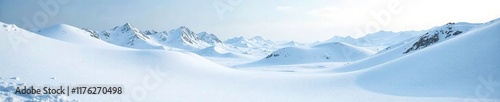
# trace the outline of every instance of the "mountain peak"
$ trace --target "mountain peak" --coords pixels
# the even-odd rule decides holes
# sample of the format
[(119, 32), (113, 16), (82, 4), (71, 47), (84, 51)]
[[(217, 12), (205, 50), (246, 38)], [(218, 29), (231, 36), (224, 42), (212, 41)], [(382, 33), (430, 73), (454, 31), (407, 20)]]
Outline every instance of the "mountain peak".
[(185, 26), (182, 26), (177, 29), (189, 29)]
[(179, 30), (183, 32), (190, 33), (195, 33), (193, 32), (189, 29), (189, 28), (185, 26), (182, 26), (178, 28), (175, 30)]
[(130, 23), (126, 23), (122, 26), (127, 27), (133, 28), (132, 27)]
[(125, 23), (125, 24), (121, 26), (117, 26), (114, 28), (112, 29), (115, 30), (120, 30), (126, 32), (132, 30), (139, 32), (138, 31), (138, 29), (134, 27), (129, 23)]
[(222, 43), (223, 42), (219, 39), (218, 39), (216, 35), (211, 33), (210, 34), (206, 32), (200, 32), (197, 37), (204, 41), (205, 42), (209, 43), (210, 44)]

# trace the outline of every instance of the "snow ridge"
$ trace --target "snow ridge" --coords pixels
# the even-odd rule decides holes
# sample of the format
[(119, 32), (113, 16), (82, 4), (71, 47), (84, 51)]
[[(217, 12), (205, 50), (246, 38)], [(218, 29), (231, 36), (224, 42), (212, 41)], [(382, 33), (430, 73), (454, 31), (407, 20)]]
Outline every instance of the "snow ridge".
[(479, 25), (479, 24), (466, 23), (462, 22), (463, 23), (448, 23), (444, 25), (433, 29), (423, 35), (418, 38), (418, 41), (413, 44), (412, 47), (408, 48), (407, 49), (403, 54), (409, 53), (419, 49), (422, 49), (428, 46), (432, 45), (436, 43), (441, 42), (454, 37), (458, 35), (468, 31), (473, 28)]

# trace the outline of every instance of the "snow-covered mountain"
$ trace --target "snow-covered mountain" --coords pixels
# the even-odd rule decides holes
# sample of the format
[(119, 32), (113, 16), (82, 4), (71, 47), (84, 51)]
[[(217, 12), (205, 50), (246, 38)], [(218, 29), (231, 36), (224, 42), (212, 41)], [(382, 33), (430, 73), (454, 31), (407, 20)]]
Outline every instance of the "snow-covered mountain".
[(225, 44), (237, 47), (248, 48), (253, 47), (252, 45), (248, 44), (248, 42), (244, 37), (240, 36), (241, 37), (236, 37), (229, 39), (225, 40), (224, 42)]
[(117, 26), (112, 29), (96, 32), (98, 34), (95, 34), (95, 32), (88, 30), (86, 30), (94, 34), (91, 35), (96, 35), (95, 37), (102, 40), (107, 42), (113, 44), (120, 46), (138, 49), (163, 49), (163, 47), (148, 36), (136, 28), (132, 26), (128, 23), (125, 24), (121, 26)]
[(408, 47), (404, 53), (409, 53), (416, 50), (425, 48), (426, 47), (446, 40), (454, 37), (458, 35), (468, 31), (473, 28), (481, 24), (478, 24), (461, 22), (459, 23), (448, 23), (445, 25), (431, 29), (431, 30), (418, 38), (418, 41), (414, 42), (412, 46), (409, 49)]
[(309, 47), (290, 47), (282, 48), (274, 52), (262, 59), (258, 61), (247, 64), (245, 65), (264, 64), (298, 64), (302, 63), (323, 62), (349, 62), (359, 60), (367, 57), (375, 53), (375, 52), (359, 47), (349, 44), (341, 42), (334, 42), (330, 43), (326, 43)]
[(260, 36), (256, 36), (254, 37), (253, 37), (249, 39), (248, 38), (249, 43), (250, 43), (255, 46), (262, 47), (273, 47), (277, 45), (272, 41), (270, 40), (266, 40)]
[(143, 31), (142, 33), (149, 37), (151, 39), (157, 42), (165, 42), (167, 39), (168, 32), (164, 31), (163, 32), (159, 32), (154, 30), (145, 30), (147, 31)]
[(201, 32), (196, 35), (203, 41), (207, 43), (212, 45), (223, 44), (221, 40), (214, 34), (209, 34), (206, 32)]
[[(169, 31), (168, 33), (167, 40), (164, 42), (160, 42), (163, 44), (173, 47), (178, 48), (191, 50), (196, 49), (201, 49), (206, 47), (213, 46), (203, 40), (196, 34), (188, 28), (184, 26), (181, 26), (181, 27)], [(212, 36), (215, 38), (218, 38), (214, 36)]]
[(138, 49), (164, 49), (164, 47), (168, 47), (173, 48), (184, 50), (193, 50), (202, 49), (210, 46), (217, 45), (223, 45), (222, 41), (214, 34), (210, 34), (203, 32), (196, 34), (188, 28), (184, 26), (179, 27), (179, 28), (168, 31), (161, 31), (149, 30), (141, 31), (127, 23), (121, 26), (117, 26), (113, 29), (101, 31), (95, 31), (87, 29), (82, 29), (90, 33), (90, 37), (91, 36), (113, 44), (126, 47)]
[(384, 31), (380, 31), (375, 33), (369, 34), (365, 36), (358, 38), (353, 38), (350, 36), (343, 37), (337, 36), (335, 36), (329, 40), (323, 41), (327, 43), (330, 42), (344, 42), (358, 46), (368, 47), (371, 46), (389, 46), (397, 43), (410, 38), (414, 37), (419, 36), (425, 33), (427, 31), (423, 30), (425, 31), (408, 31), (398, 32)]
[(225, 43), (225, 44), (238, 47), (247, 48), (271, 48), (276, 46), (276, 45), (273, 41), (264, 39), (260, 36), (256, 36), (249, 39), (245, 39), (244, 37), (240, 36), (241, 37), (236, 37), (229, 39), (223, 42)]

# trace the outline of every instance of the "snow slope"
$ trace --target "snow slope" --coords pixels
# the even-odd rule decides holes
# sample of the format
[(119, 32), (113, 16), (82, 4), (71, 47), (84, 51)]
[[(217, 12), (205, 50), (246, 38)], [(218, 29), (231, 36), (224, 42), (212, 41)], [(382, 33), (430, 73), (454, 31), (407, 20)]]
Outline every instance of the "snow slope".
[(347, 62), (359, 60), (367, 57), (375, 53), (374, 52), (352, 45), (346, 43), (338, 42), (331, 43), (326, 43), (310, 47), (288, 47), (280, 49), (267, 56), (267, 57), (255, 62), (250, 63), (242, 66), (257, 64), (256, 65), (262, 64), (266, 65), (267, 64), (298, 64), (302, 63), (323, 62)]
[[(21, 66), (26, 65), (32, 63), (39, 63), (36, 65), (44, 65), (44, 62), (40, 62), (14, 63), (19, 59), (28, 60), (37, 59), (37, 57), (32, 55), (30, 59), (23, 58), (18, 57), (21, 56), (29, 56), (32, 54), (20, 53), (21, 52), (25, 52), (26, 50), (29, 52), (35, 52), (39, 50), (24, 49), (24, 47), (36, 45), (39, 49), (55, 47), (57, 46), (48, 46), (43, 42), (32, 44), (33, 39), (43, 36), (41, 36), (17, 27), (16, 25), (9, 24), (5, 24), (0, 21), (0, 54), (1, 52), (0, 63), (0, 102), (12, 102), (35, 101), (53, 101), (66, 102), (75, 101), (69, 99), (63, 95), (20, 95), (14, 94), (16, 86), (23, 86), (28, 84), (22, 82), (18, 82), (21, 78), (15, 76), (7, 77), (8, 73), (13, 74), (13, 72), (20, 71), (15, 75), (24, 75), (29, 74), (23, 72), (28, 70), (24, 69), (16, 69), (19, 67), (12, 67), (15, 66)], [(91, 48), (102, 48), (104, 47), (90, 46), (85, 46)], [(63, 42), (55, 39), (45, 38), (51, 40), (58, 42)], [(68, 45), (78, 45), (76, 44), (72, 44), (68, 43)], [(42, 60), (49, 60), (48, 57)], [(53, 51), (53, 53), (59, 53), (54, 51)], [(106, 44), (101, 46), (107, 46)], [(40, 73), (39, 71), (35, 73)], [(38, 45), (40, 44), (45, 46)]]
[(431, 30), (423, 35), (419, 37), (418, 41), (413, 44), (411, 48), (407, 48), (407, 50), (403, 53), (408, 53), (416, 50), (424, 48), (431, 45), (435, 43), (438, 43), (454, 37), (470, 30), (479, 25), (481, 24), (477, 24), (461, 22), (459, 23), (449, 23), (440, 27), (435, 28)]
[(113, 49), (128, 49), (128, 48), (117, 46), (92, 37), (90, 33), (86, 31), (69, 25), (63, 24), (59, 24), (41, 30), (37, 32), (39, 34), (47, 37), (52, 38), (59, 40), (68, 42), (82, 45), (87, 46), (97, 47)]
[[(418, 51), (413, 52), (408, 55), (380, 65), (366, 69), (356, 82), (365, 89), (375, 92), (400, 96), (433, 97), (448, 97), (477, 98), (463, 101), (500, 101), (500, 92), (497, 91), (500, 85), (499, 81), (500, 69), (500, 65), (498, 62), (500, 59), (500, 38), (500, 21), (492, 21), (453, 38)], [(493, 100), (484, 100), (486, 99), (495, 99)]]
[[(12, 82), (17, 83), (26, 83), (30, 85), (70, 85), (93, 84), (104, 85), (102, 84), (115, 85), (121, 85), (129, 91), (122, 96), (127, 98), (121, 99), (120, 95), (112, 96), (95, 96), (75, 95), (70, 98), (85, 101), (100, 101), (135, 100), (130, 98), (133, 88), (141, 85), (144, 76), (149, 75), (148, 69), (157, 71), (154, 73), (161, 73), (157, 70), (168, 70), (173, 67), (177, 72), (187, 74), (183, 72), (191, 68), (197, 68), (194, 70), (190, 70), (191, 74), (211, 70), (228, 70), (228, 68), (222, 67), (203, 58), (197, 55), (190, 53), (156, 50), (130, 50), (104, 49), (84, 46), (80, 46), (38, 35), (16, 27), (12, 25), (0, 23), (4, 26), (0, 30), (0, 51), (1, 55), (0, 60), (2, 64), (0, 68), (0, 76), (5, 77), (18, 77), (22, 80), (4, 81), (8, 83)], [(12, 96), (12, 90), (3, 91), (5, 95), (9, 94), (8, 97), (24, 97), (22, 96)], [(187, 64), (187, 62), (195, 62), (198, 64)], [(4, 87), (10, 87), (15, 85), (10, 84)], [(25, 101), (34, 99), (38, 97), (32, 97), (32, 99), (26, 99)], [(16, 40), (22, 40), (18, 44)], [(155, 99), (157, 101), (166, 99)], [(179, 94), (177, 90), (176, 93), (169, 94)], [(4, 100), (3, 95), (0, 100)], [(52, 79), (56, 76), (57, 80)]]
[(373, 56), (356, 62), (349, 65), (334, 69), (333, 70), (337, 72), (345, 72), (363, 69), (385, 63), (398, 58), (406, 55), (411, 52), (415, 52), (428, 46), (431, 46), (455, 37), (456, 36), (469, 31), (480, 25), (479, 24), (467, 23), (449, 23), (442, 26), (437, 27), (427, 30), (428, 32), (420, 36), (408, 39), (396, 44), (390, 46), (379, 52)]

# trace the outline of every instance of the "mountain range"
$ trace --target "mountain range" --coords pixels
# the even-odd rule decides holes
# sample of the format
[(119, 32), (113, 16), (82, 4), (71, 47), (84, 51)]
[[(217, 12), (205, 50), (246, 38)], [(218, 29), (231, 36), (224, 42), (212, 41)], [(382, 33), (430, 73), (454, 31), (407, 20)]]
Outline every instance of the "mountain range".
[[(277, 43), (273, 41), (265, 39), (261, 36), (257, 36), (247, 39), (241, 36), (228, 39), (224, 41), (218, 38), (215, 34), (204, 32), (195, 33), (195, 32), (184, 26), (167, 31), (146, 30), (142, 31), (128, 23), (123, 24), (125, 25), (117, 26), (108, 30), (96, 31), (84, 28), (79, 29), (69, 25), (62, 24), (40, 30), (42, 35), (53, 35), (55, 34), (42, 33), (47, 31), (54, 32), (71, 32), (78, 31), (80, 36), (89, 36), (103, 41), (109, 43), (123, 47), (135, 49), (172, 49), (193, 51), (203, 49), (212, 46), (226, 46), (236, 48), (241, 48), (245, 49), (250, 48), (265, 48), (273, 50), (285, 47), (300, 46), (307, 46), (333, 42), (343, 42), (357, 46), (366, 47), (380, 46), (385, 47), (395, 44), (404, 40), (412, 38), (424, 34), (427, 30), (419, 31), (412, 31), (396, 32), (382, 31), (364, 36), (360, 38), (353, 38), (349, 36), (343, 37), (335, 36), (328, 40), (321, 42), (317, 42), (313, 44), (308, 44), (292, 41), (281, 43)], [(68, 39), (54, 37), (57, 39), (64, 41)], [(64, 26), (57, 29), (57, 26)], [(54, 36), (47, 36), (52, 37)]]

